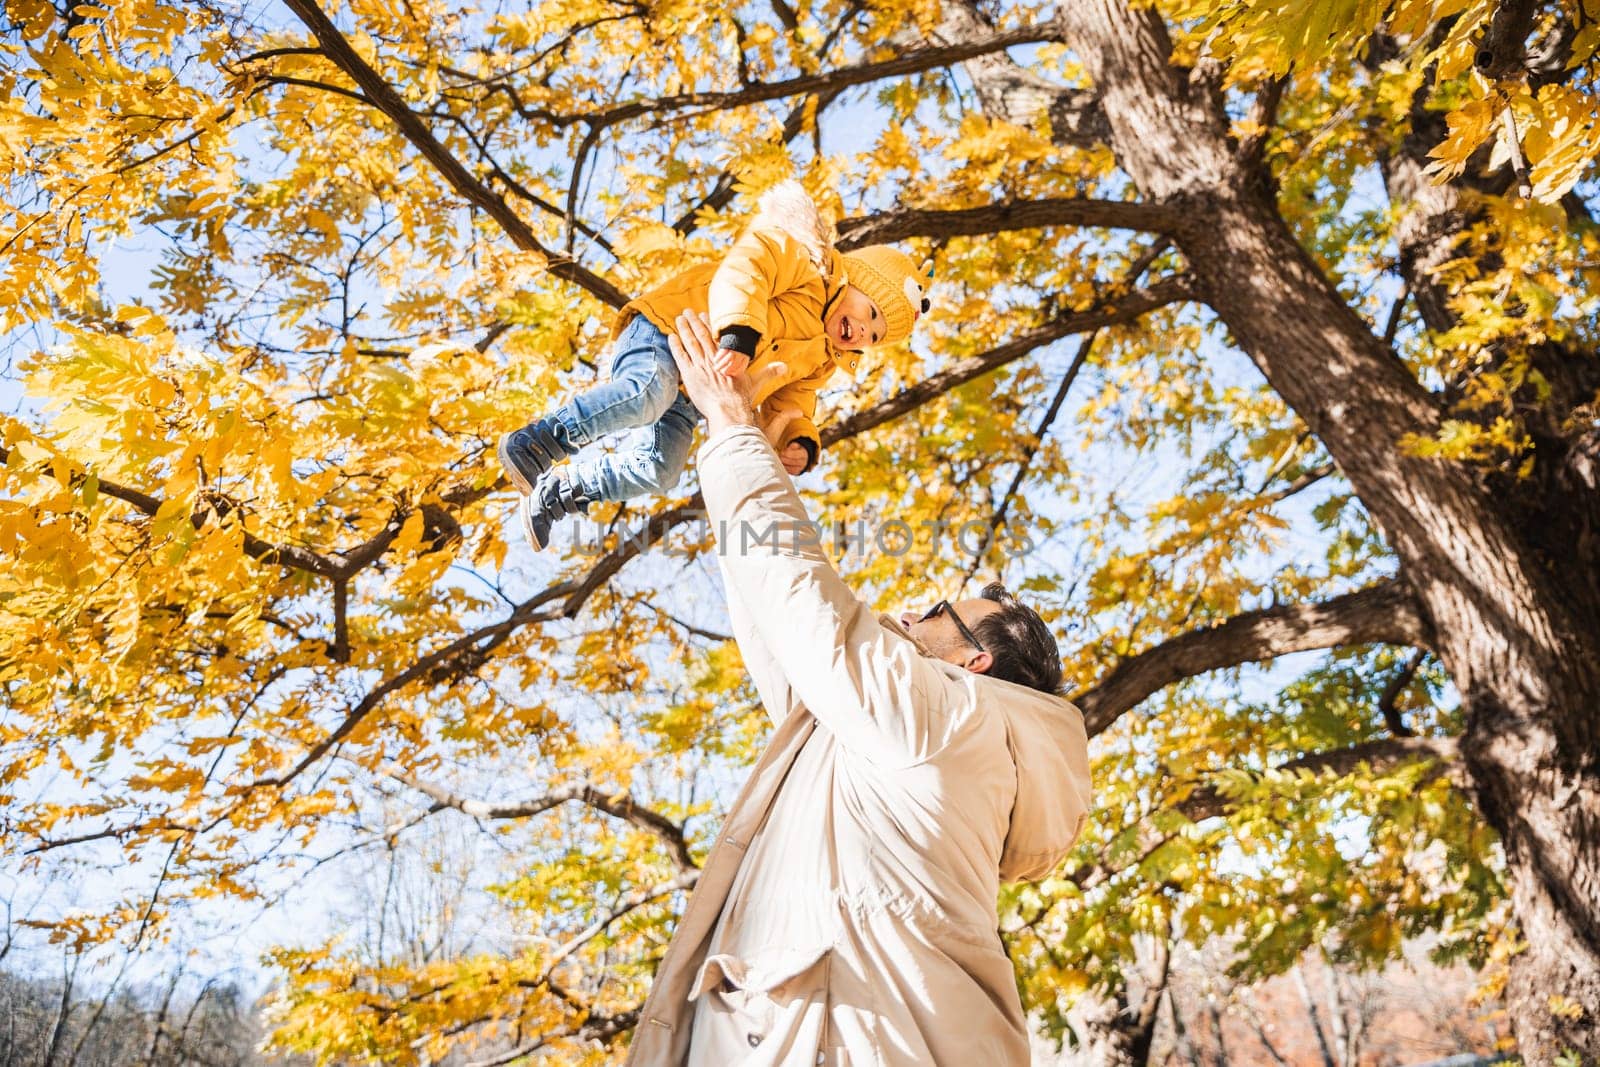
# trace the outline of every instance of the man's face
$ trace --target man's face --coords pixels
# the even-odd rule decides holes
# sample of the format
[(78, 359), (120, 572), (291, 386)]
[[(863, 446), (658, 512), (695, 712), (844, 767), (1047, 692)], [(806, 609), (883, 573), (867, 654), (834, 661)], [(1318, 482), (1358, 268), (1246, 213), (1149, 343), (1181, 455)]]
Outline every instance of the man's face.
[(845, 351), (859, 351), (880, 342), (886, 329), (882, 313), (861, 289), (847, 285), (825, 322), (825, 333), (834, 346)]
[(900, 617), (901, 624), (933, 654), (947, 661), (981, 673), (993, 662), (989, 652), (979, 649), (972, 638), (962, 631), (963, 624), (967, 631), (974, 631), (980, 620), (1002, 608), (996, 601), (975, 598), (953, 602), (939, 610), (931, 609), (904, 612)]

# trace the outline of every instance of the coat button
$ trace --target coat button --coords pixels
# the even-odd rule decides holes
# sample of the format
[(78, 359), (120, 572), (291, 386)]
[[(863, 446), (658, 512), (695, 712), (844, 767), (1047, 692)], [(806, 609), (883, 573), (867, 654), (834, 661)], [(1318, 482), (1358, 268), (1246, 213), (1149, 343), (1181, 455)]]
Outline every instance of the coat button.
[(753, 1048), (759, 1046), (763, 1039), (763, 1035), (752, 1033), (748, 1033), (747, 1038), (748, 1044)]

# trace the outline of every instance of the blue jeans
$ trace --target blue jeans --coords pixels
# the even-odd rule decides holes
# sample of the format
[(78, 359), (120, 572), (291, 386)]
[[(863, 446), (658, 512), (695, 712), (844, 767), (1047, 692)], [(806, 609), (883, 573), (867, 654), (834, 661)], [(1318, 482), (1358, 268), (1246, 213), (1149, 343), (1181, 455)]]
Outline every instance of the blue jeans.
[(604, 435), (630, 429), (635, 431), (619, 449), (590, 459), (574, 459), (565, 474), (581, 493), (594, 501), (618, 501), (646, 494), (663, 494), (677, 483), (686, 465), (691, 441), (700, 414), (679, 387), (680, 377), (665, 335), (642, 314), (635, 314), (613, 344), (609, 380), (586, 391), (550, 415), (564, 427), (568, 441), (579, 447), (588, 446)]

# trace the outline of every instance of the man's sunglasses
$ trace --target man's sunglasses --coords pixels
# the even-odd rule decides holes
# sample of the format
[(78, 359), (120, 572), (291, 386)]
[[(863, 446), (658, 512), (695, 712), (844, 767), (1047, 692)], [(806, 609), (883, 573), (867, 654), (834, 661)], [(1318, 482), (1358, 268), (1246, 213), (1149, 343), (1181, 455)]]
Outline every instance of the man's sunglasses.
[(987, 652), (983, 645), (961, 619), (948, 600), (941, 600), (918, 621), (927, 621), (947, 612), (964, 638), (980, 652)]

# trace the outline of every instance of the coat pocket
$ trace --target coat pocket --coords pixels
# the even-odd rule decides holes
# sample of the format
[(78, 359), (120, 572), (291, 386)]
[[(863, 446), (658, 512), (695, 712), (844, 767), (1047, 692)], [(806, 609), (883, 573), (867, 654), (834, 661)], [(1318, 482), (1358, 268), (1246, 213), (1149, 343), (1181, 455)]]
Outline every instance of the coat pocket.
[(738, 1064), (753, 1067), (763, 1065), (814, 1064), (822, 1048), (826, 1026), (828, 975), (831, 945), (805, 949), (770, 949), (745, 958), (724, 954), (706, 958), (690, 991), (697, 1004), (690, 1051), (690, 1063)]

